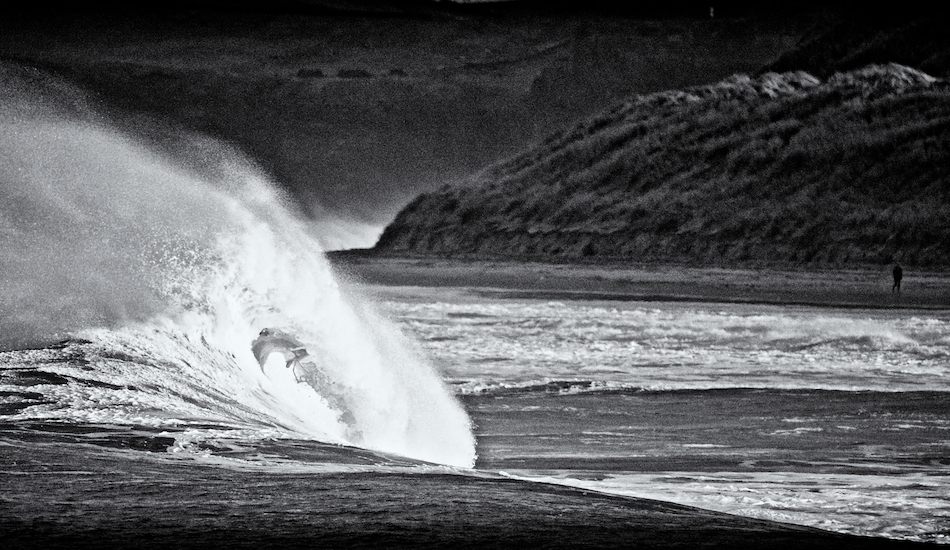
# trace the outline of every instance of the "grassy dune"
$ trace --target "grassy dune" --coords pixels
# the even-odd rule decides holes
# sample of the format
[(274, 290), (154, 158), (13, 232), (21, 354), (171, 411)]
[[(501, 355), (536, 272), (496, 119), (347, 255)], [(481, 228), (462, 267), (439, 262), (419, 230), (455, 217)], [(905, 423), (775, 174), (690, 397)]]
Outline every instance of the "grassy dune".
[(713, 85), (633, 97), (471, 177), (469, 181), (420, 196), (397, 216), (376, 245), (377, 251), (500, 257), (615, 258), (720, 264), (797, 263), (836, 265), (867, 265), (899, 259), (907, 264), (932, 267), (950, 265), (950, 90), (944, 82), (907, 67), (892, 64), (837, 74), (823, 81), (805, 72), (768, 73), (756, 78), (737, 76)]
[[(95, 11), (76, 6), (70, 11), (37, 11), (32, 18), (10, 13), (0, 21), (0, 59), (41, 67), (73, 80), (107, 106), (123, 112), (140, 113), (233, 143), (247, 153), (293, 195), (313, 218), (337, 217), (373, 225), (375, 232), (358, 246), (371, 246), (380, 230), (417, 194), (466, 176), (486, 165), (516, 153), (538, 138), (627, 95), (702, 83), (756, 68), (785, 52), (812, 19), (807, 14), (793, 17), (747, 16), (709, 20), (699, 17), (628, 18), (593, 10), (546, 7), (547, 2), (460, 7), (449, 2), (380, 0), (369, 2), (346, 0), (264, 3), (252, 0), (242, 10), (225, 3), (205, 2), (205, 9), (184, 4)], [(132, 121), (134, 129), (148, 128), (150, 122)]]

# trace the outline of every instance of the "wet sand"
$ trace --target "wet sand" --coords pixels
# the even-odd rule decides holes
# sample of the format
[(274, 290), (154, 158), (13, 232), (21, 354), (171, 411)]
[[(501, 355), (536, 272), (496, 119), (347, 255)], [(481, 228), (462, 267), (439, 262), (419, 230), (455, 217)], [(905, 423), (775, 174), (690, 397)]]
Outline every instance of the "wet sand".
[(336, 270), (348, 281), (365, 285), (478, 288), (480, 292), (505, 296), (530, 298), (648, 301), (684, 301), (778, 304), (857, 308), (873, 308), (950, 309), (950, 272), (920, 271), (905, 267), (900, 294), (893, 292), (890, 266), (837, 269), (803, 268), (722, 268), (645, 264), (583, 264), (426, 258), (381, 257), (363, 253), (347, 252), (328, 255)]

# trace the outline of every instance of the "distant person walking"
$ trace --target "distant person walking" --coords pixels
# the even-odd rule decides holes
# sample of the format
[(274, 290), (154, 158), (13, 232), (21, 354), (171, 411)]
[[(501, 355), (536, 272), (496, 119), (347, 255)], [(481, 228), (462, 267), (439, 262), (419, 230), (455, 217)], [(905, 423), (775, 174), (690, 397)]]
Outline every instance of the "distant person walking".
[(902, 271), (902, 267), (896, 261), (892, 271), (893, 279), (892, 293), (896, 292), (899, 294), (901, 289)]

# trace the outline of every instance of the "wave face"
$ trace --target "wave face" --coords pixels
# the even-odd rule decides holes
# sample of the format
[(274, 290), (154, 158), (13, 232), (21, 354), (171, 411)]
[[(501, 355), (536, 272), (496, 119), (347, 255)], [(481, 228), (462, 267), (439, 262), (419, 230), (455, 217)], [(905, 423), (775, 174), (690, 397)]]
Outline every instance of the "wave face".
[[(346, 443), (427, 461), (468, 467), (475, 463), (474, 441), (467, 416), (415, 344), (336, 279), (324, 257), (317, 235), (267, 179), (239, 154), (205, 138), (185, 137), (175, 146), (189, 157), (185, 162), (123, 132), (96, 115), (78, 91), (50, 77), (13, 66), (0, 66), (2, 78), (0, 117), (0, 273), (1, 349), (14, 350), (42, 347), (65, 338), (81, 338), (82, 364), (62, 360), (59, 370), (95, 370), (103, 387), (129, 388), (149, 394), (132, 399), (70, 398), (45, 407), (31, 407), (18, 414), (150, 423), (176, 403), (191, 411), (191, 420), (221, 416), (248, 426), (268, 426), (319, 440)], [(252, 355), (251, 343), (264, 327), (277, 327), (297, 336), (311, 356), (292, 373), (275, 354), (261, 366)]]

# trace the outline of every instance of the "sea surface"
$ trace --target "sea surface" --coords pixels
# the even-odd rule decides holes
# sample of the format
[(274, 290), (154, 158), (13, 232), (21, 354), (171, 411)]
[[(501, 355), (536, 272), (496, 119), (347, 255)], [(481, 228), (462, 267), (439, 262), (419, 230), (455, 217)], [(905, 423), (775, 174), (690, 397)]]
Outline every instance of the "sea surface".
[[(76, 529), (65, 509), (84, 510), (72, 519), (92, 534), (105, 521), (122, 523), (123, 502), (168, 515), (171, 533), (187, 526), (167, 497), (184, 498), (194, 514), (240, 516), (270, 505), (276, 518), (311, 511), (315, 500), (326, 517), (320, 527), (360, 519), (368, 490), (378, 499), (410, 495), (428, 483), (420, 508), (441, 491), (470, 508), (499, 498), (489, 490), (467, 488), (467, 483), (529, 482), (519, 490), (503, 485), (509, 507), (521, 496), (527, 504), (555, 486), (673, 503), (736, 515), (871, 537), (950, 543), (950, 312), (902, 310), (870, 310), (672, 302), (608, 302), (532, 300), (489, 289), (373, 287), (361, 291), (424, 364), (431, 365), (472, 424), (456, 426), (464, 453), (453, 452), (443, 433), (430, 436), (444, 456), (411, 452), (412, 423), (442, 423), (427, 410), (395, 420), (359, 412), (376, 397), (346, 397), (354, 388), (339, 391), (290, 379), (282, 357), (259, 368), (249, 351), (231, 354), (172, 328), (93, 330), (50, 346), (0, 352), (0, 455), (4, 460), (3, 516), (32, 528), (43, 521)], [(379, 505), (381, 527), (368, 533), (391, 538), (393, 504)], [(239, 482), (242, 494), (205, 500), (214, 485)], [(367, 438), (378, 421), (411, 443)], [(141, 515), (132, 513), (123, 532), (135, 533)], [(331, 530), (349, 545), (355, 533)], [(403, 534), (426, 519), (409, 518)], [(324, 417), (327, 406), (350, 412)], [(382, 413), (399, 412), (385, 397)], [(566, 506), (558, 500), (544, 504), (554, 511)], [(198, 496), (183, 494), (193, 487), (205, 487)], [(262, 540), (274, 541), (276, 526)], [(590, 518), (592, 525), (616, 519)]]
[(82, 91), (34, 69), (0, 63), (0, 538), (5, 548), (526, 547), (677, 547), (866, 548), (871, 542), (903, 547), (907, 541), (947, 542), (950, 537), (950, 386), (950, 313), (937, 311), (869, 310), (691, 303), (554, 301), (489, 289), (361, 286), (340, 276), (325, 258), (320, 232), (260, 169), (238, 151), (204, 136), (127, 127), (98, 112)]
[(401, 326), (419, 340), (463, 400), (476, 425), (478, 467), (521, 479), (542, 480), (617, 494), (648, 497), (736, 514), (849, 533), (950, 543), (950, 312), (889, 309), (866, 310), (748, 304), (558, 301), (511, 298), (501, 289), (377, 288), (376, 293)]

